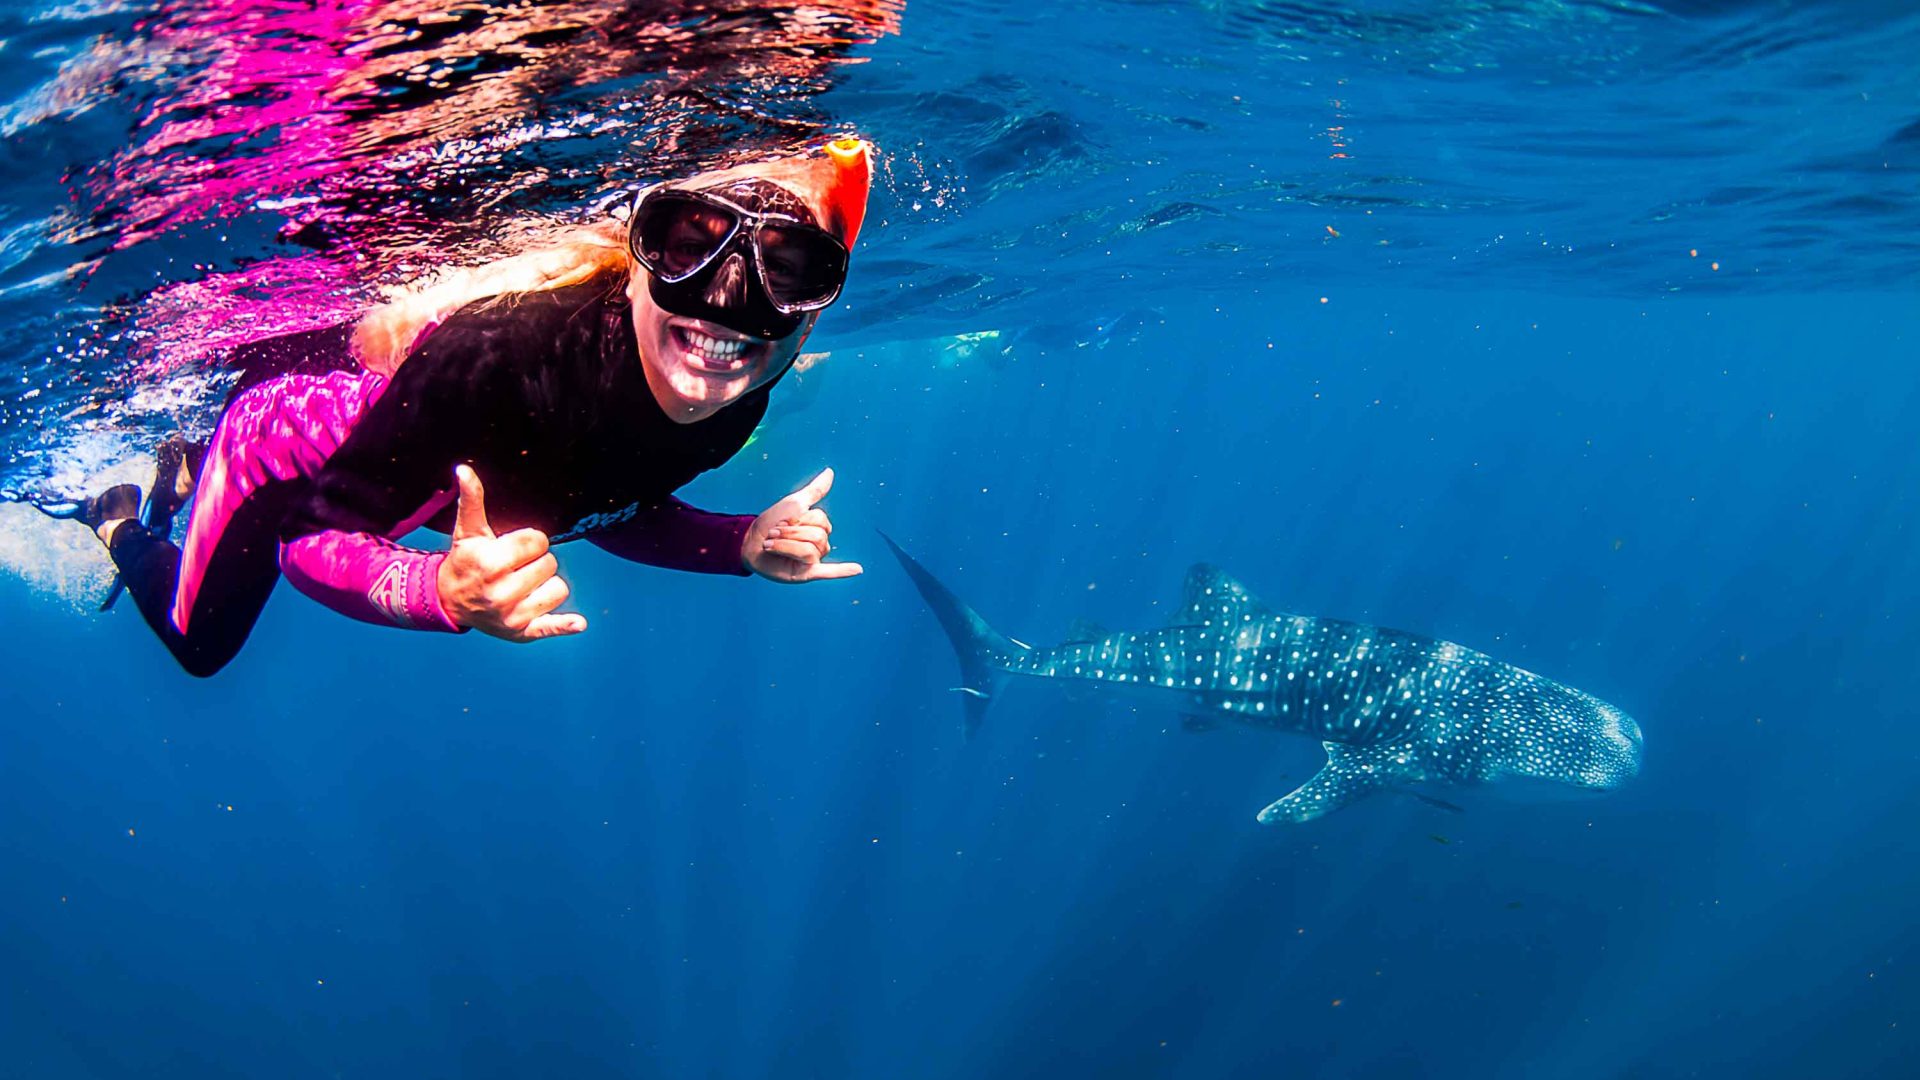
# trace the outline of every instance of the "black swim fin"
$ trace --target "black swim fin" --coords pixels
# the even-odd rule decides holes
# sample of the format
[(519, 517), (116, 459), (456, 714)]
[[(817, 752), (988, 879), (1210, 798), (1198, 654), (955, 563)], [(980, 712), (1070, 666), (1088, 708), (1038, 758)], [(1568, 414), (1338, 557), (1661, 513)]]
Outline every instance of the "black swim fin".
[(38, 510), (49, 517), (62, 520), (75, 520), (95, 529), (108, 520), (138, 518), (141, 508), (141, 490), (136, 484), (121, 484), (110, 488), (96, 496), (83, 499), (32, 503)]
[[(59, 520), (75, 520), (95, 530), (104, 522), (117, 519), (138, 519), (144, 522), (145, 512), (139, 487), (129, 483), (114, 486), (95, 496), (78, 500), (64, 500), (30, 503), (43, 514)], [(124, 589), (123, 579), (116, 573), (108, 593), (98, 609), (104, 612), (112, 607)]]

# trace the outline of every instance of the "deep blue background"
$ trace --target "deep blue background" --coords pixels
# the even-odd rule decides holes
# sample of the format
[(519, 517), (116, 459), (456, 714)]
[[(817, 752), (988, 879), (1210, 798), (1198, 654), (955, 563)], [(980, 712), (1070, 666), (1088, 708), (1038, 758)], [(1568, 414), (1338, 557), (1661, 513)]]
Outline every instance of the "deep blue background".
[[(859, 580), (797, 589), (635, 568), (577, 544), (561, 553), (589, 632), (530, 648), (349, 624), (284, 589), (235, 665), (206, 683), (181, 676), (130, 608), (88, 617), (0, 575), (0, 1077), (1658, 1077), (1902, 1076), (1920, 1053), (1915, 667), (1920, 650), (1920, 387), (1915, 180), (1920, 174), (1920, 20), (1902, 4), (1153, 4), (915, 0), (898, 35), (865, 47), (816, 107), (886, 152), (848, 293), (812, 342), (832, 357), (779, 390), (762, 439), (687, 494), (703, 507), (755, 511), (830, 464), (839, 553), (867, 564)], [(1042, 644), (1079, 616), (1126, 628), (1163, 620), (1192, 561), (1220, 564), (1278, 609), (1376, 622), (1460, 642), (1616, 702), (1643, 725), (1647, 767), (1634, 786), (1593, 801), (1444, 810), (1384, 796), (1306, 826), (1260, 828), (1252, 815), (1319, 767), (1313, 742), (1235, 729), (1188, 735), (1175, 717), (1018, 687), (964, 744), (950, 648), (872, 531), (886, 529), (1006, 633)], [(132, 34), (138, 6), (63, 21), (2, 15), (0, 237), (0, 432), (8, 449), (182, 416), (72, 414), (98, 388), (44, 357), (110, 299), (203, 271), (162, 257), (199, 233), (114, 254), (78, 293), (60, 275), (105, 242), (59, 237), (71, 174), (124, 141), (137, 95), (33, 119), (39, 86), (95, 37)], [(632, 147), (531, 141), (500, 172), (550, 167), (576, 184)], [(288, 253), (267, 213), (220, 224), (205, 267)]]
[[(836, 353), (809, 403), (695, 492), (707, 505), (752, 506), (830, 462), (841, 550), (870, 567), (855, 583), (802, 589), (669, 575), (570, 547), (564, 563), (594, 624), (583, 638), (525, 649), (352, 626), (284, 592), (240, 661), (211, 683), (179, 676), (128, 610), (86, 620), (8, 586), (10, 680), (0, 692), (0, 943), (5, 1074), (22, 1076), (1033, 1075), (1885, 1076), (1916, 1051), (1913, 734), (1915, 371), (1905, 363), (1920, 323), (1901, 297), (1839, 296), (1630, 304), (1530, 296), (1281, 290), (1167, 308), (1134, 342), (946, 367), (931, 346)], [(1251, 814), (1316, 767), (1311, 743), (1250, 732), (1181, 733), (1173, 719), (1031, 689), (1010, 695), (971, 745), (960, 742), (949, 648), (868, 529), (892, 532), (1007, 632), (1043, 642), (1078, 614), (1125, 626), (1159, 619), (1190, 560), (1217, 561), (1280, 607), (1415, 628), (1482, 648), (1621, 703), (1645, 726), (1648, 767), (1637, 786), (1598, 801), (1445, 811), (1385, 798), (1299, 828), (1259, 828)]]

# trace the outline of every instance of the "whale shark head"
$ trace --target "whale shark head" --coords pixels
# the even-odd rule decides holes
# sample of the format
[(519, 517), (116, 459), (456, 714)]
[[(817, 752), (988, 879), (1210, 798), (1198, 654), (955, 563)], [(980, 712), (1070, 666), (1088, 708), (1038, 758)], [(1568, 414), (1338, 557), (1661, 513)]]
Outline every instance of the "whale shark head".
[(1493, 764), (1492, 775), (1511, 787), (1517, 779), (1529, 790), (1609, 791), (1636, 777), (1642, 764), (1643, 735), (1637, 722), (1620, 708), (1580, 691), (1531, 675), (1537, 682), (1521, 707), (1496, 720), (1506, 726), (1503, 748)]
[(1609, 790), (1620, 786), (1638, 775), (1642, 762), (1643, 736), (1638, 723), (1629, 715), (1615, 706), (1574, 690), (1591, 710), (1591, 722), (1580, 726), (1580, 751), (1576, 756), (1577, 767), (1571, 782), (1577, 786), (1597, 790)]
[(1606, 716), (1603, 733), (1620, 765), (1613, 774), (1616, 778), (1609, 787), (1636, 776), (1640, 770), (1642, 761), (1643, 736), (1639, 725), (1631, 716), (1611, 705), (1599, 702)]

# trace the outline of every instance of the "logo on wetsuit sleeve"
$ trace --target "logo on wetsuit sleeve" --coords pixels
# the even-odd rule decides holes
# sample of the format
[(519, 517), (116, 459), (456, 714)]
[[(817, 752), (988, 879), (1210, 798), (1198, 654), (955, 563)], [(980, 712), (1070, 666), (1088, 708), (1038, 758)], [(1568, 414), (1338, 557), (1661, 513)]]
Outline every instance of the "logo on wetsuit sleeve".
[(611, 512), (591, 514), (579, 520), (572, 528), (550, 537), (550, 542), (555, 544), (580, 538), (591, 533), (611, 528), (630, 521), (639, 515), (642, 507), (638, 501)]
[(366, 594), (369, 602), (395, 624), (404, 627), (411, 627), (413, 622), (408, 613), (406, 604), (407, 594), (408, 568), (404, 560), (396, 560), (389, 563)]

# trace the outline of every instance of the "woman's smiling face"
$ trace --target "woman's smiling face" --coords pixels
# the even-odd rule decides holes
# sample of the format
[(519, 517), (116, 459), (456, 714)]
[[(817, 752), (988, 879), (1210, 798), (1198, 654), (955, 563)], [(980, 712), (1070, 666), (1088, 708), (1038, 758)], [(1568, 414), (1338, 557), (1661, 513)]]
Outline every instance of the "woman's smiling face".
[[(793, 332), (776, 340), (758, 337), (708, 319), (676, 314), (661, 307), (654, 298), (649, 273), (636, 264), (627, 289), (638, 347), (649, 388), (665, 413), (679, 423), (699, 422), (782, 374), (797, 354), (819, 313), (808, 313)], [(705, 286), (703, 297), (709, 315), (745, 306), (748, 290), (760, 288), (742, 251), (728, 253)], [(726, 197), (755, 211), (770, 210), (810, 222), (814, 215), (798, 196), (765, 180), (724, 186)], [(720, 238), (701, 231), (709, 226), (696, 218), (674, 223), (665, 244), (708, 250)]]
[[(676, 422), (693, 424), (781, 375), (795, 357), (817, 317), (810, 313), (794, 333), (776, 341), (753, 337), (706, 320), (670, 314), (655, 303), (648, 287), (648, 272), (636, 267), (627, 288), (638, 349), (649, 388), (663, 411)], [(731, 273), (745, 273), (744, 266), (724, 266), (714, 281), (717, 290)], [(732, 256), (729, 263), (739, 263), (738, 256)]]

